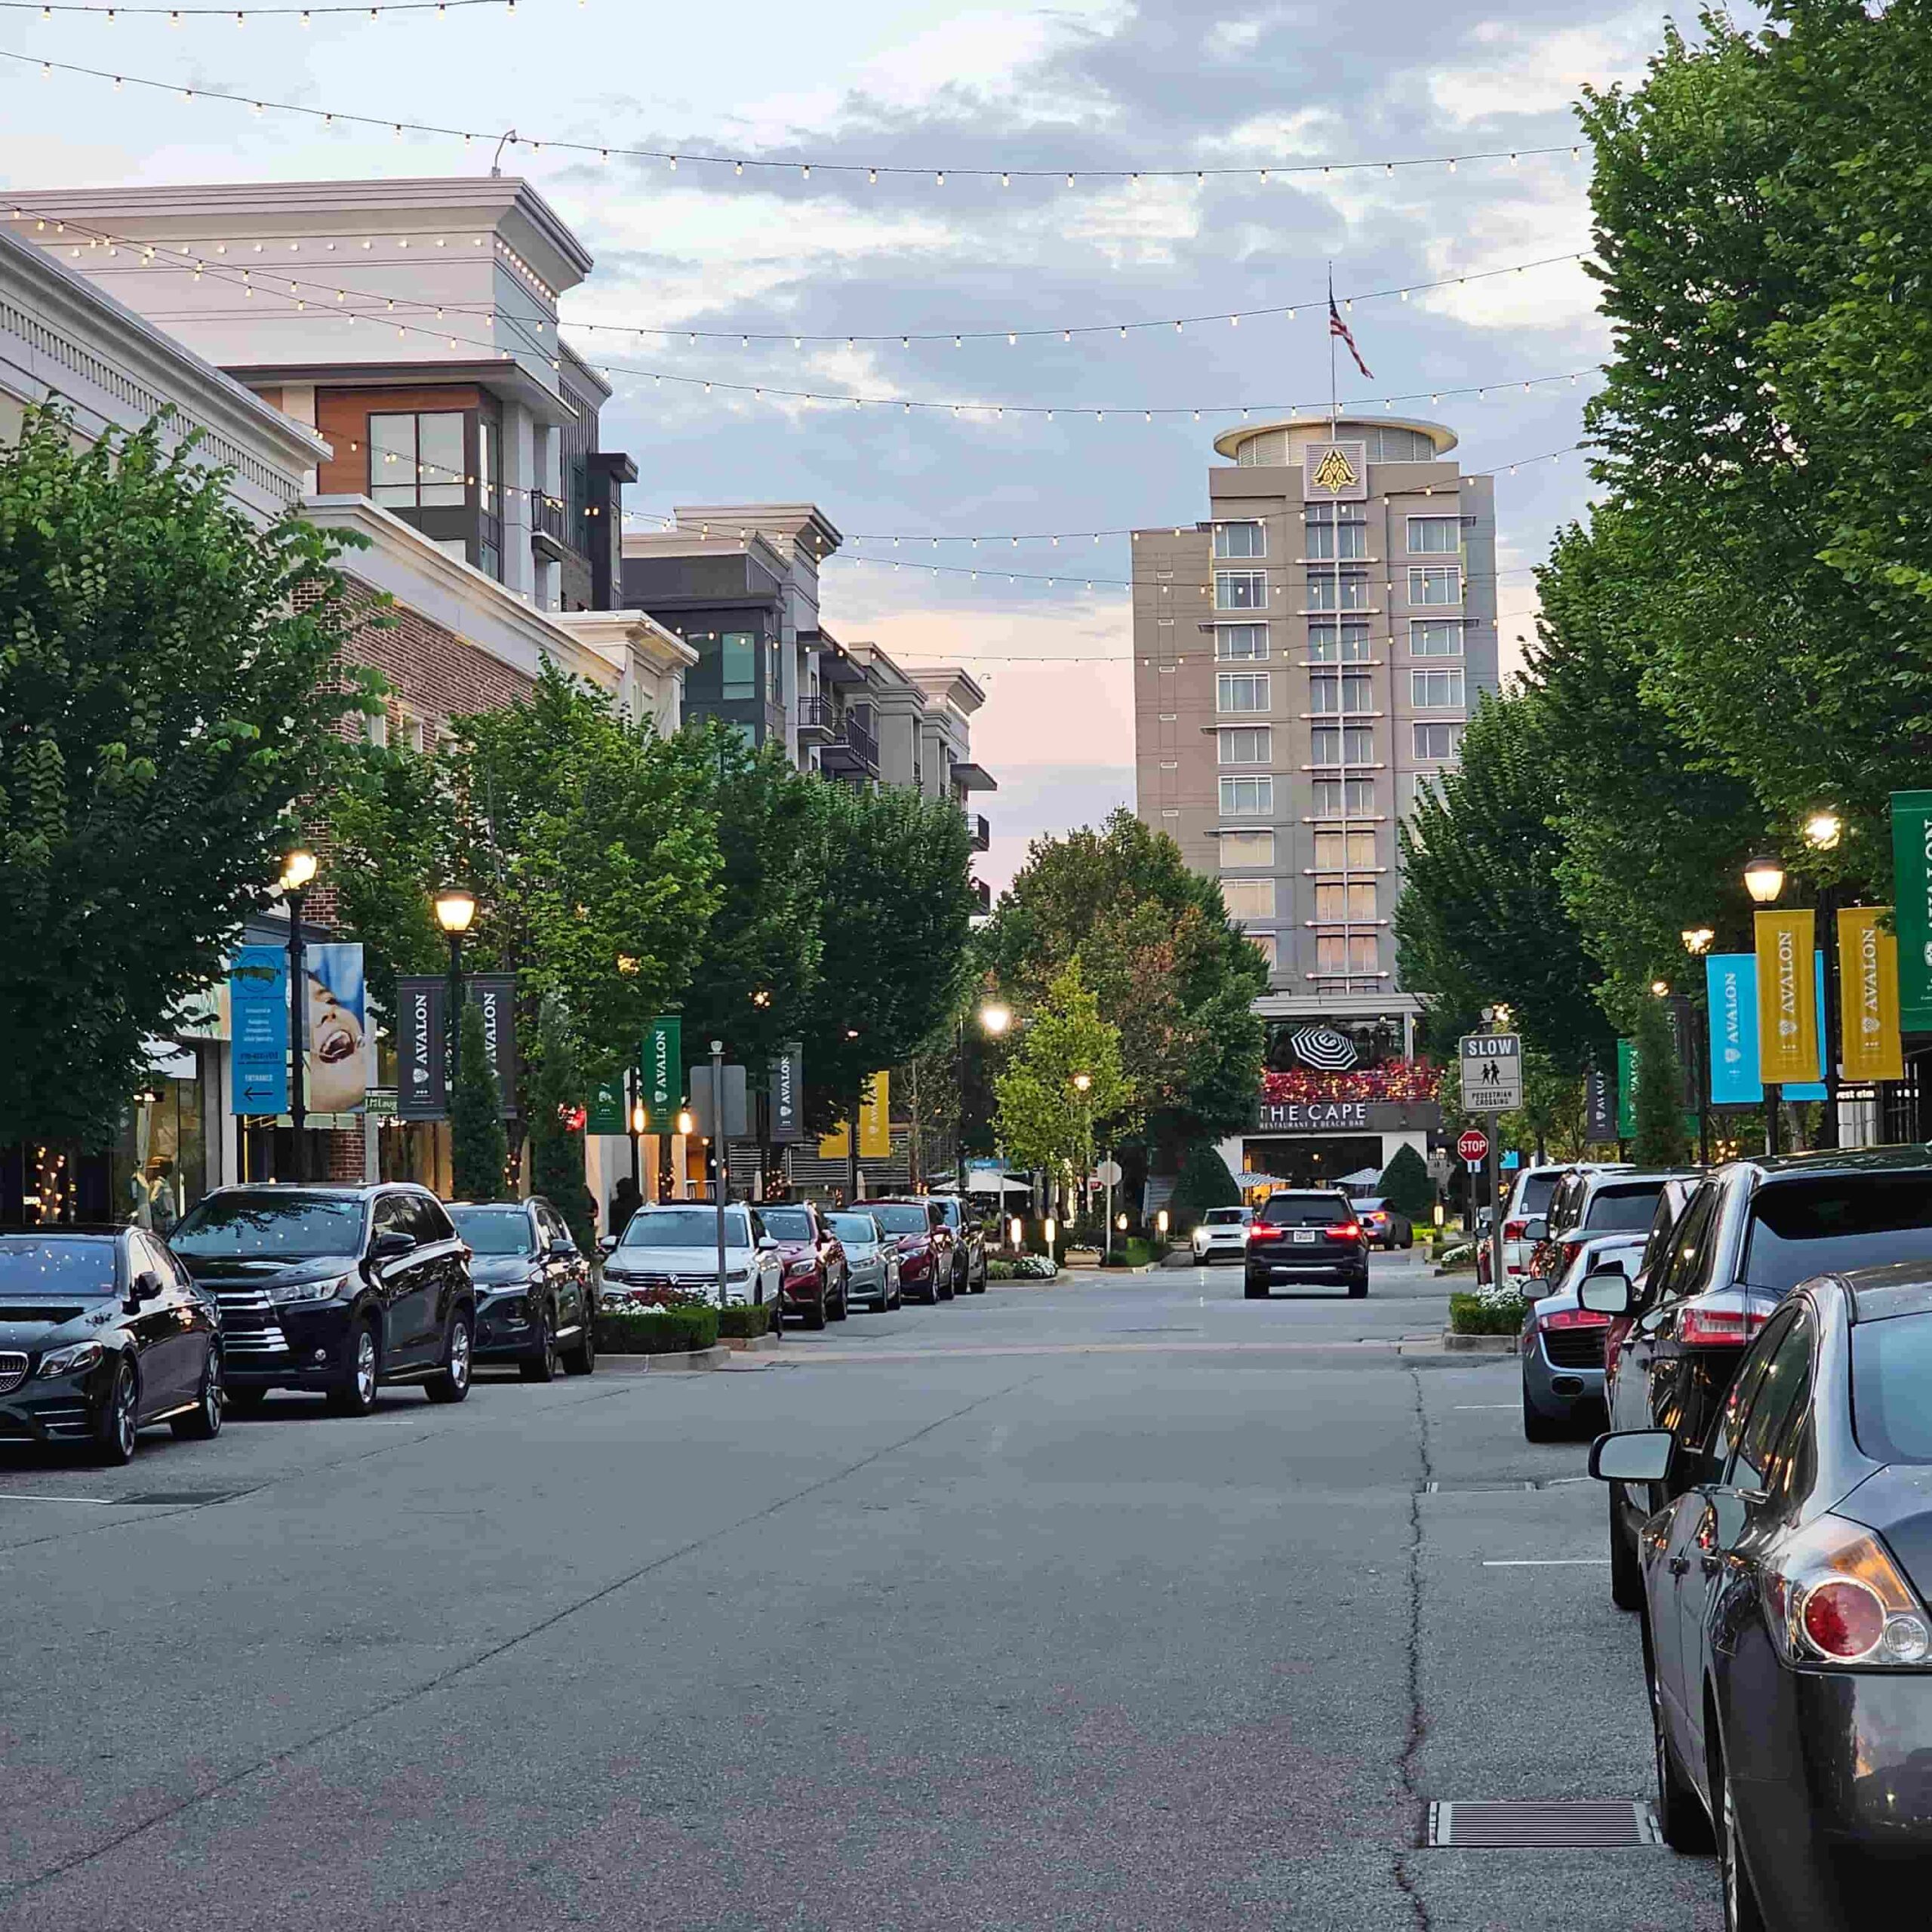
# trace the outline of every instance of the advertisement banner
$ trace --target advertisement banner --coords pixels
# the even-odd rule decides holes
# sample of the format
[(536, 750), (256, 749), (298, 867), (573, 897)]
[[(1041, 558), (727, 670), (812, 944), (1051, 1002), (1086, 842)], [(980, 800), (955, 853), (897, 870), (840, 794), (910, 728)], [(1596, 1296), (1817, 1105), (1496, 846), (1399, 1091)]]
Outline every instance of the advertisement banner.
[(1755, 951), (1758, 964), (1760, 1077), (1767, 1084), (1816, 1082), (1821, 1078), (1817, 1008), (1810, 974), (1805, 970), (1815, 950), (1815, 915), (1810, 908), (1787, 911), (1758, 911), (1755, 915)]
[(1625, 1140), (1634, 1137), (1635, 1131), (1635, 1091), (1638, 1057), (1635, 1041), (1629, 1038), (1620, 1038), (1617, 1043), (1618, 1074), (1617, 1115), (1617, 1137)]
[(288, 1110), (288, 1017), (286, 953), (274, 945), (247, 945), (238, 949), (230, 968), (229, 1000), (232, 1035), (232, 1112), (237, 1115), (279, 1115)]
[(1764, 1097), (1759, 1071), (1755, 955), (1751, 952), (1707, 955), (1706, 964), (1710, 1026), (1709, 1094), (1713, 1106), (1755, 1105)]
[(465, 976), (465, 1000), (478, 1006), (482, 1014), (486, 1045), (499, 1086), (502, 1112), (507, 1118), (518, 1112), (517, 1094), (520, 1072), (515, 1026), (515, 977), (514, 974)]
[(771, 1065), (770, 1099), (770, 1142), (774, 1145), (795, 1143), (802, 1140), (803, 1073), (801, 1042), (783, 1045)]
[(363, 1112), (368, 1089), (374, 1081), (364, 970), (364, 949), (359, 943), (328, 943), (309, 945), (304, 952), (306, 1106), (311, 1113), (349, 1114)]
[(890, 1129), (890, 1075), (883, 1070), (874, 1074), (860, 1109), (860, 1153), (862, 1159), (888, 1158), (891, 1152)]
[(1897, 792), (1890, 795), (1900, 1023), (1904, 1031), (1932, 1031), (1932, 790)]
[(654, 1019), (644, 1035), (641, 1054), (641, 1094), (648, 1113), (648, 1131), (660, 1134), (675, 1132), (675, 1117), (683, 1105), (686, 1096), (682, 1079), (681, 1017), (671, 1014)]
[(398, 976), (395, 1020), (398, 1062), (397, 1116), (403, 1120), (437, 1120), (446, 1113), (447, 1032), (446, 1004), (448, 983), (443, 976)]
[(1592, 1063), (1586, 1072), (1586, 1138), (1593, 1143), (1607, 1142), (1617, 1137), (1617, 1128), (1615, 1101), (1610, 1075), (1605, 1069)]
[(586, 1132), (592, 1134), (617, 1135), (629, 1133), (625, 1100), (626, 1082), (624, 1074), (619, 1072), (607, 1078), (595, 1087), (586, 1109)]
[(818, 1158), (825, 1160), (849, 1160), (850, 1155), (849, 1128), (842, 1122), (835, 1130), (820, 1137), (818, 1143)]
[(1679, 1103), (1688, 1111), (1697, 1106), (1696, 1056), (1696, 1032), (1693, 1006), (1687, 995), (1676, 994), (1668, 996), (1663, 1003), (1674, 1054), (1679, 1069)]
[(1836, 922), (1839, 953), (1842, 1075), (1847, 1081), (1860, 1082), (1902, 1079), (1903, 1070), (1899, 995), (1898, 949), (1896, 937), (1880, 927), (1890, 908), (1856, 907), (1838, 910)]

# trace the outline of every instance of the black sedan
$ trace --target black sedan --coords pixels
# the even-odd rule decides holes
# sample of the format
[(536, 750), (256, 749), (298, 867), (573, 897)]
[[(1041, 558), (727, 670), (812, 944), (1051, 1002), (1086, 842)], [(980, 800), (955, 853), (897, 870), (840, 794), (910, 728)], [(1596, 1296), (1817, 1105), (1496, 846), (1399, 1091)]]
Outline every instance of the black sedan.
[[(1741, 1364), (1681, 1495), (1645, 1523), (1640, 1538), (1646, 1666), (1654, 1726), (1660, 1823), (1667, 1841), (1681, 1850), (1717, 1847), (1729, 1932), (1843, 1932), (1892, 1920), (1932, 1872), (1932, 1268), (1918, 1261), (1825, 1277), (1800, 1287), (1774, 1313)], [(1628, 1483), (1663, 1481), (1677, 1445), (1669, 1431), (1648, 1429), (1600, 1437), (1590, 1456), (1592, 1475)]]
[(515, 1361), (525, 1380), (543, 1383), (554, 1380), (560, 1364), (573, 1374), (589, 1374), (595, 1365), (595, 1299), (589, 1265), (555, 1208), (540, 1196), (518, 1203), (452, 1203), (448, 1210), (458, 1235), (472, 1250), (470, 1272), (476, 1296), (478, 1330), (474, 1354), (477, 1362)]
[(136, 1228), (102, 1226), (0, 1230), (0, 1438), (88, 1446), (110, 1465), (130, 1461), (140, 1428), (168, 1420), (177, 1436), (210, 1440), (220, 1432), (223, 1415), (223, 1360), (217, 1311), (158, 1239)]

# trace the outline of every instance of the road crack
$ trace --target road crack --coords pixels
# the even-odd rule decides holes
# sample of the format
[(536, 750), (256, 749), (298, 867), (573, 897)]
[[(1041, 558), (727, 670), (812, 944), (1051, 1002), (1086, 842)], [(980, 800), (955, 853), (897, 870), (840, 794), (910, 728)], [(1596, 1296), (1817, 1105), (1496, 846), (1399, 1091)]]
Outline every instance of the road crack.
[(1420, 1786), (1420, 1755), (1429, 1730), (1423, 1683), (1423, 1564), (1424, 1532), (1422, 1502), (1427, 1486), (1435, 1481), (1429, 1420), (1420, 1374), (1412, 1365), (1408, 1371), (1414, 1392), (1419, 1467), (1418, 1479), (1410, 1498), (1410, 1534), (1407, 1569), (1407, 1620), (1405, 1651), (1405, 1685), (1408, 1708), (1403, 1746), (1396, 1764), (1400, 1794), (1417, 1823), (1412, 1844), (1392, 1855), (1392, 1877), (1409, 1903), (1418, 1932), (1431, 1932), (1432, 1922), (1426, 1902), (1411, 1867), (1411, 1852), (1420, 1847), (1423, 1838), (1420, 1823), (1425, 1807)]

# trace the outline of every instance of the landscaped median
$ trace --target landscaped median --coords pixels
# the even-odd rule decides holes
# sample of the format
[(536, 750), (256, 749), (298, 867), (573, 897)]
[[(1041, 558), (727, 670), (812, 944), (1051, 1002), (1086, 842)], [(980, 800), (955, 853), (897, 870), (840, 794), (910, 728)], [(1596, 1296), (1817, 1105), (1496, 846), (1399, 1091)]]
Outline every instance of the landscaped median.
[[(596, 1340), (600, 1354), (648, 1357), (647, 1368), (697, 1370), (717, 1367), (730, 1359), (731, 1349), (719, 1346), (720, 1310), (706, 1305), (680, 1305), (645, 1308), (605, 1309), (597, 1318)], [(733, 1309), (724, 1312), (730, 1316), (753, 1312)]]
[(1527, 1306), (1521, 1297), (1509, 1288), (1500, 1294), (1485, 1287), (1472, 1292), (1452, 1294), (1450, 1298), (1450, 1324), (1443, 1339), (1445, 1349), (1453, 1351), (1514, 1354)]

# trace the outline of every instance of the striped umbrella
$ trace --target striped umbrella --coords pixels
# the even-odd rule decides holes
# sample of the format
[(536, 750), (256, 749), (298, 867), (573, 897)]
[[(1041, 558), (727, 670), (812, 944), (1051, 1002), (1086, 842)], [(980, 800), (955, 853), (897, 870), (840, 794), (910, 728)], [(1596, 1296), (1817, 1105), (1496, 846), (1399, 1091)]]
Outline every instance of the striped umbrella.
[(1357, 1063), (1357, 1048), (1352, 1039), (1332, 1027), (1318, 1026), (1300, 1029), (1291, 1035), (1290, 1044), (1297, 1059), (1306, 1066), (1320, 1071), (1337, 1072), (1352, 1069)]

